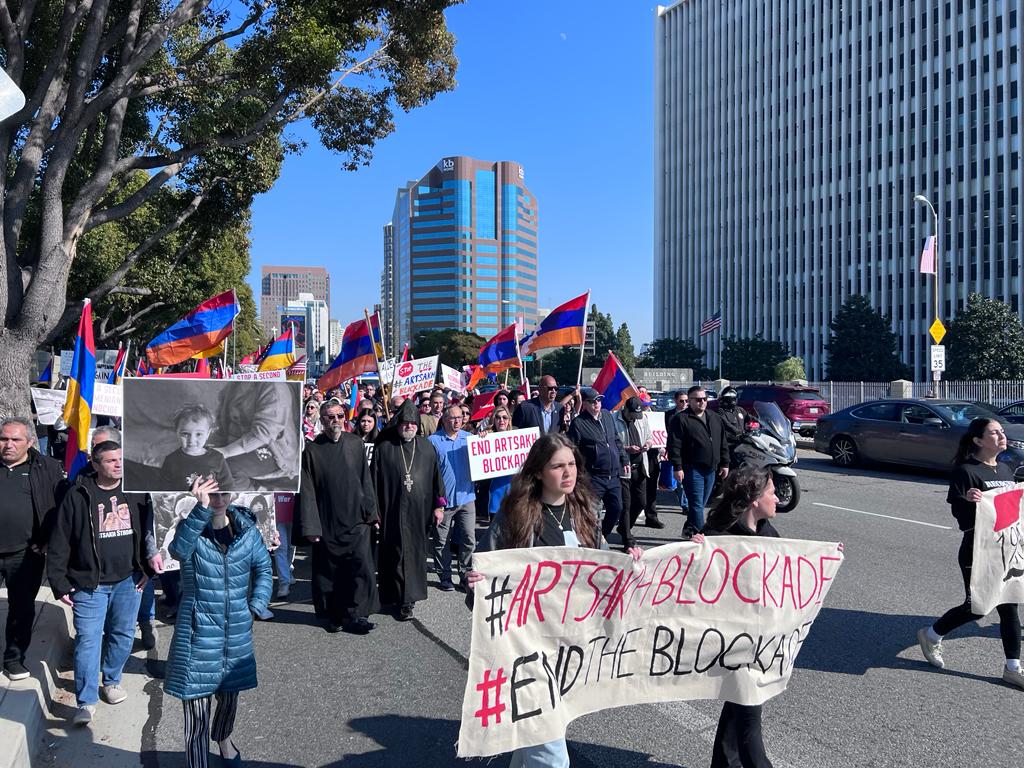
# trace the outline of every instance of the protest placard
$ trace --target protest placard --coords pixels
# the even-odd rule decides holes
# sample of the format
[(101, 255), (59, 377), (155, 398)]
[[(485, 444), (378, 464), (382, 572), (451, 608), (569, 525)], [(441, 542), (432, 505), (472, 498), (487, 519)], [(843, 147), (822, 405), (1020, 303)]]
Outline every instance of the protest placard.
[(648, 550), (638, 562), (628, 555), (598, 550), (557, 547), (507, 550), (474, 554), (474, 568), (486, 577), (475, 585), (471, 650), (458, 747), (459, 757), (489, 756), (562, 738), (570, 721), (586, 713), (623, 705), (694, 699), (721, 699), (754, 706), (785, 690), (801, 645), (805, 641), (844, 557), (837, 544), (763, 537), (712, 537), (701, 543), (675, 543)]
[(392, 383), (396, 366), (396, 358), (391, 358), (379, 362), (379, 375), (381, 383), (385, 385), (389, 385)]
[(96, 415), (121, 417), (123, 413), (123, 390), (121, 386), (97, 382), (94, 387), (94, 396), (92, 408), (92, 413)]
[(976, 504), (970, 591), (973, 612), (985, 616), (1000, 604), (1024, 602), (1024, 483), (1018, 483), (984, 492), (981, 501)]
[(62, 412), (67, 394), (66, 390), (54, 390), (47, 388), (32, 387), (30, 390), (37, 417), (39, 423), (46, 426), (53, 425)]
[(281, 369), (279, 370), (266, 371), (242, 372), (231, 375), (231, 379), (237, 381), (283, 381), (287, 380), (287, 369)]
[(397, 366), (391, 392), (392, 397), (409, 397), (419, 392), (430, 389), (434, 386), (438, 364), (438, 356), (414, 359), (401, 362)]
[(665, 448), (667, 445), (667, 433), (664, 412), (647, 411), (643, 413), (652, 432), (653, 440), (652, 447), (657, 448)]
[(472, 481), (517, 474), (531, 448), (541, 434), (539, 428), (534, 428), (493, 432), (484, 436), (468, 436), (467, 447)]
[(440, 370), (442, 382), (445, 387), (461, 394), (465, 392), (465, 381), (462, 372), (441, 363)]

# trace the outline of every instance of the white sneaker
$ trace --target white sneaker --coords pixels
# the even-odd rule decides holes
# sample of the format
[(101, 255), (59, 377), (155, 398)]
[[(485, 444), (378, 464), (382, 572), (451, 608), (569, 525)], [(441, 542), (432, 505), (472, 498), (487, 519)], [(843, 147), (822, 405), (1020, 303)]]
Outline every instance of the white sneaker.
[(127, 699), (128, 695), (124, 688), (118, 684), (101, 686), (100, 691), (101, 698), (107, 703), (111, 705), (119, 704)]
[(266, 609), (260, 613), (255, 614), (257, 619), (262, 621), (266, 621), (273, 620), (274, 616), (273, 612), (268, 609)]
[(72, 719), (72, 723), (77, 726), (86, 726), (92, 721), (95, 710), (95, 705), (84, 705), (77, 709)]
[(1005, 682), (1020, 689), (1024, 689), (1024, 673), (1020, 670), (1011, 670), (1008, 668), (1004, 667), (1002, 678)]
[(941, 640), (938, 642), (932, 642), (928, 636), (928, 628), (923, 628), (917, 631), (917, 638), (923, 654), (929, 663), (933, 666), (940, 669), (944, 669), (944, 662), (942, 655)]

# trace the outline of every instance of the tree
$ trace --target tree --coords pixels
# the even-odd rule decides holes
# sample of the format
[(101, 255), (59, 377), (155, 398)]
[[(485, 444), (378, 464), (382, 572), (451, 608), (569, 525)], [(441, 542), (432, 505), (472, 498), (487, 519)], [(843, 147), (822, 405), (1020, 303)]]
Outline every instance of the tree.
[(764, 339), (760, 332), (753, 337), (749, 338), (730, 337), (724, 340), (721, 356), (722, 373), (725, 378), (736, 380), (757, 381), (766, 381), (772, 378), (777, 364), (790, 356), (784, 343)]
[(695, 379), (707, 378), (709, 374), (704, 364), (705, 352), (690, 340), (671, 338), (662, 338), (653, 341), (647, 345), (646, 349), (637, 359), (636, 363), (638, 367), (660, 368), (692, 368)]
[(889, 381), (908, 378), (912, 375), (910, 369), (900, 360), (897, 335), (891, 331), (891, 319), (871, 307), (869, 299), (864, 295), (853, 294), (844, 302), (830, 323), (831, 335), (828, 347), (828, 379), (835, 381)]
[[(26, 95), (25, 107), (0, 124), (0, 256), (0, 413), (28, 412), (27, 373), (35, 347), (58, 338), (77, 318), (85, 294), (105, 313), (108, 296), (146, 296), (129, 279), (137, 265), (174, 234), (202, 219), (237, 223), (254, 195), (275, 181), (284, 153), (302, 151), (303, 143), (284, 134), (289, 124), (308, 119), (324, 145), (343, 156), (343, 166), (352, 169), (369, 161), (375, 143), (393, 131), (393, 108), (412, 109), (454, 86), (454, 41), (445, 24), (443, 11), (458, 0), (412, 0), (408, 2), (328, 0), (243, 0), (230, 6), (203, 0), (99, 0), (58, 3), (24, 0), (0, 5), (1, 64)], [(88, 289), (69, 280), (87, 234), (128, 218), (148, 204), (153, 206), (145, 227), (107, 244), (120, 260), (104, 275), (97, 269)], [(128, 318), (114, 312), (118, 326)]]
[(806, 380), (806, 374), (803, 359), (800, 357), (791, 356), (776, 365), (772, 377), (774, 381), (783, 381)]
[(461, 369), (463, 365), (478, 364), (480, 348), (488, 341), (478, 334), (453, 329), (420, 331), (409, 349), (415, 358), (439, 355), (441, 362), (453, 368)]
[(631, 375), (636, 363), (635, 352), (628, 327), (626, 323), (622, 323), (616, 332), (613, 350), (622, 364)]
[(950, 325), (945, 341), (949, 348), (946, 374), (949, 379), (1024, 379), (1024, 327), (1016, 313), (1004, 302), (973, 293), (968, 298), (966, 307)]

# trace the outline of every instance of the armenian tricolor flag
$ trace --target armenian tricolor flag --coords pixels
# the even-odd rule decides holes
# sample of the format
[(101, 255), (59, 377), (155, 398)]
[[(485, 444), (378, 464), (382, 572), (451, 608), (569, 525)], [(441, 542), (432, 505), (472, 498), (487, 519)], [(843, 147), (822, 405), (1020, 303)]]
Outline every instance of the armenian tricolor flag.
[(48, 386), (53, 387), (55, 383), (52, 381), (56, 378), (54, 375), (54, 369), (55, 357), (52, 351), (47, 365), (40, 375), (38, 381), (44, 383)]
[(231, 333), (234, 320), (240, 309), (234, 290), (229, 290), (203, 302), (183, 318), (156, 337), (147, 345), (146, 354), (151, 367), (165, 367), (182, 362), (197, 354), (215, 347)]
[(118, 353), (113, 369), (108, 377), (107, 383), (113, 385), (117, 385), (124, 376), (128, 352), (128, 346), (119, 346)]
[(345, 329), (339, 353), (330, 367), (317, 381), (318, 388), (325, 392), (361, 374), (378, 370), (368, 323), (364, 318), (349, 324)]
[(639, 391), (618, 359), (610, 350), (606, 361), (594, 382), (593, 387), (596, 391), (604, 396), (603, 407), (612, 412), (622, 407), (629, 398), (635, 396), (639, 397)]
[(269, 344), (258, 364), (257, 371), (270, 371), (286, 369), (296, 362), (295, 349), (292, 326)]
[(89, 433), (91, 422), (91, 412), (96, 374), (96, 359), (92, 320), (91, 300), (85, 299), (75, 344), (65, 403), (62, 417), (68, 427), (69, 432), (64, 465), (69, 481), (73, 479), (88, 463)]
[(385, 358), (381, 332), (379, 315), (375, 313), (369, 316), (370, 320), (370, 327), (376, 352), (376, 358), (380, 360)]
[(542, 349), (569, 346), (581, 346), (585, 339), (587, 307), (590, 295), (590, 291), (558, 306), (540, 323), (536, 330), (521, 341), (520, 347), (523, 355), (531, 354)]
[(485, 373), (497, 373), (508, 369), (520, 367), (518, 346), (516, 334), (516, 325), (512, 324), (494, 336), (480, 349), (479, 358), (479, 364)]

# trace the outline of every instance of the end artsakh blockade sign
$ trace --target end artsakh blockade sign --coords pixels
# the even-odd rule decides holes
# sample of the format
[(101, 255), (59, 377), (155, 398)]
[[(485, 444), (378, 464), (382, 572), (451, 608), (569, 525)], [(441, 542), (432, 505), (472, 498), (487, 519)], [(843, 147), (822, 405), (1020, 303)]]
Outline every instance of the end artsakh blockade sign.
[(518, 473), (532, 446), (540, 436), (539, 428), (533, 428), (495, 432), (482, 436), (468, 436), (467, 447), (471, 476), (473, 481), (509, 475)]
[(973, 613), (985, 615), (1001, 604), (1024, 602), (1024, 483), (1016, 483), (1007, 487), (984, 492), (981, 502), (977, 503), (973, 545), (973, 562), (970, 587)]
[(487, 577), (476, 585), (471, 650), (458, 747), (459, 757), (490, 756), (564, 737), (568, 722), (586, 713), (625, 705), (689, 699), (722, 699), (749, 705), (759, 704), (786, 689), (796, 659), (844, 558), (837, 544), (758, 537), (711, 537), (703, 543), (675, 543), (648, 550), (638, 562), (625, 554), (578, 548), (538, 548), (476, 553), (473, 566)]

